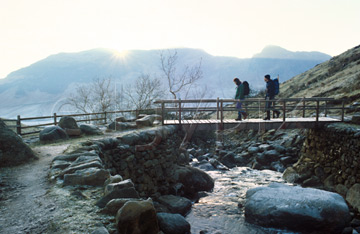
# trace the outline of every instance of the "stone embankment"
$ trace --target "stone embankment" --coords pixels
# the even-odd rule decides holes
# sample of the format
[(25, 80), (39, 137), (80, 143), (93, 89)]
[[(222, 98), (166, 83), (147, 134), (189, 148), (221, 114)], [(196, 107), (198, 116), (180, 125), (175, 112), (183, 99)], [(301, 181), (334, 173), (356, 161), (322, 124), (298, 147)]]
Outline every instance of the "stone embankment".
[(305, 187), (316, 187), (325, 189), (331, 191), (335, 191), (343, 196), (347, 201), (352, 206), (358, 211), (360, 211), (360, 205), (358, 201), (360, 200), (360, 160), (360, 127), (357, 125), (332, 124), (322, 129), (315, 129), (309, 130), (307, 137), (304, 143), (299, 161), (291, 167), (286, 170), (284, 174), (284, 179), (290, 182), (298, 183)]
[(99, 186), (104, 187), (104, 192), (101, 198), (96, 202), (96, 206), (101, 209), (103, 213), (115, 215), (116, 228), (119, 233), (130, 233), (126, 230), (138, 230), (142, 233), (157, 233), (160, 229), (165, 233), (170, 233), (165, 230), (179, 230), (171, 233), (186, 233), (190, 231), (190, 226), (184, 217), (191, 210), (192, 202), (187, 198), (179, 196), (193, 197), (200, 191), (210, 191), (214, 185), (213, 179), (203, 171), (189, 166), (188, 152), (179, 150), (179, 138), (174, 136), (176, 130), (174, 126), (164, 126), (145, 130), (132, 132), (116, 138), (108, 138), (97, 140), (90, 140), (83, 143), (81, 147), (65, 155), (56, 156), (52, 162), (50, 178), (65, 186)]

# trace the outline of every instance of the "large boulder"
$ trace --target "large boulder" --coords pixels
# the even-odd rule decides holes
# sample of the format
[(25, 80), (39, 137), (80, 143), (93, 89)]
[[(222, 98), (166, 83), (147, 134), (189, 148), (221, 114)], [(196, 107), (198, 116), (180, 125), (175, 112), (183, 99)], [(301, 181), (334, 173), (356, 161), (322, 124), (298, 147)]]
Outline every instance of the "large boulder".
[(48, 141), (65, 140), (69, 138), (69, 137), (65, 131), (65, 130), (58, 126), (51, 126), (43, 129), (39, 134), (40, 141)]
[(127, 130), (132, 129), (136, 129), (136, 125), (132, 123), (116, 122), (111, 122), (113, 123), (109, 124), (107, 128), (112, 130), (119, 131)]
[(184, 217), (178, 214), (162, 213), (158, 213), (157, 216), (159, 224), (160, 230), (165, 234), (186, 234), (190, 233), (190, 229), (191, 227)]
[(69, 116), (64, 116), (63, 118), (62, 116), (58, 124), (58, 126), (59, 126), (63, 129), (79, 129), (79, 128), (76, 121), (73, 117)]
[(0, 119), (0, 166), (12, 166), (21, 164), (30, 160), (37, 159), (36, 155), (34, 153), (29, 146), (24, 143), (21, 137), (20, 138), (17, 134), (7, 127), (5, 123)]
[(125, 204), (117, 213), (116, 218), (116, 224), (119, 234), (138, 234), (142, 233), (151, 234), (158, 234), (159, 229), (156, 212), (151, 199), (144, 201), (130, 201)]
[(172, 176), (173, 180), (184, 185), (184, 189), (187, 195), (193, 195), (200, 191), (209, 191), (213, 189), (214, 185), (214, 181), (208, 174), (203, 171), (199, 169), (188, 166), (175, 166), (173, 172), (174, 172)]
[(267, 227), (282, 228), (298, 231), (309, 231), (321, 233), (341, 233), (344, 228), (350, 223), (350, 215), (348, 207), (343, 198), (338, 194), (317, 189), (309, 188), (302, 188), (298, 186), (290, 186), (282, 184), (274, 183), (266, 187), (259, 187), (248, 190), (246, 194), (245, 213), (245, 218), (247, 222)]

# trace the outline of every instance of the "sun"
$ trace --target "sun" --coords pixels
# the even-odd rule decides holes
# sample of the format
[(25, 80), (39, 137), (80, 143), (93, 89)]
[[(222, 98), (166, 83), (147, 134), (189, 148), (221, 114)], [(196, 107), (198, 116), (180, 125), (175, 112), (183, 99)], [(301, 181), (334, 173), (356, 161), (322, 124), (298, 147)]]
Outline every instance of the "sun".
[(118, 51), (115, 50), (114, 53), (114, 57), (118, 59), (125, 60), (129, 53), (130, 52), (126, 50)]

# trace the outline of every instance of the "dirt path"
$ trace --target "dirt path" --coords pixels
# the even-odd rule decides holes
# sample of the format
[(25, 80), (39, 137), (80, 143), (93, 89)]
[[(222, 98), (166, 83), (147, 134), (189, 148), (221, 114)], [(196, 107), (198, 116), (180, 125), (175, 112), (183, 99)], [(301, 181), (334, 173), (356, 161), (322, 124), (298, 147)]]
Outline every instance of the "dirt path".
[(44, 233), (50, 224), (57, 206), (52, 197), (47, 195), (51, 186), (47, 179), (50, 164), (52, 159), (66, 150), (69, 144), (62, 144), (64, 145), (40, 146), (33, 148), (39, 159), (28, 164), (10, 168), (0, 168), (0, 233)]

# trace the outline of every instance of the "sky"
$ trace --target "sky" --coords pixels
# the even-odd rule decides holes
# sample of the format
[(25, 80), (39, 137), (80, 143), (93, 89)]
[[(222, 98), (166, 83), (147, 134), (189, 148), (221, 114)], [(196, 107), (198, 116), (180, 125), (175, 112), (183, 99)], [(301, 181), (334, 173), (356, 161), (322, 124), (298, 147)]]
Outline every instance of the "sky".
[(277, 45), (291, 51), (318, 51), (335, 56), (360, 44), (360, 0), (0, 0), (0, 78), (4, 78), (11, 72), (30, 65), (50, 55), (65, 52), (76, 52), (98, 48), (114, 49), (120, 51), (137, 49), (144, 50), (174, 48), (181, 47), (202, 49), (213, 55), (249, 58), (258, 53), (267, 45)]

